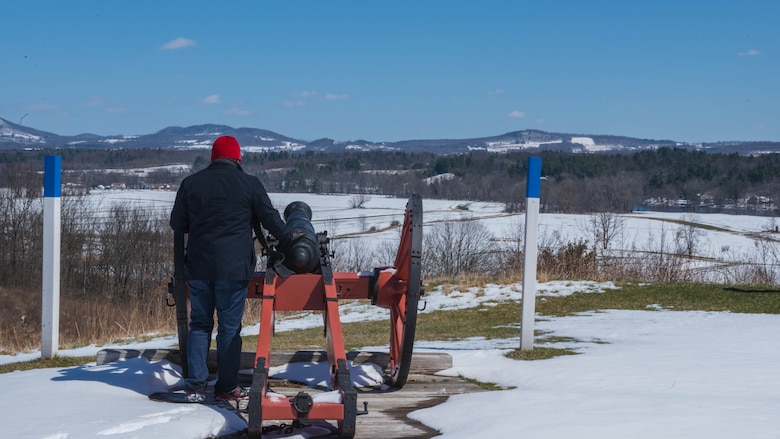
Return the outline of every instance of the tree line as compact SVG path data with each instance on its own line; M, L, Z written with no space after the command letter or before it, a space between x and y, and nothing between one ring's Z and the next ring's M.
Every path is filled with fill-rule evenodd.
M533 155L542 157L541 208L543 212L582 213L607 211L625 212L649 202L652 210L673 209L695 212L731 212L776 215L774 204L780 189L780 154L742 156L738 154L716 154L672 148L661 148L626 154L574 154L560 151L522 152L495 154L480 152L446 155L392 151L350 152L346 153L288 152L244 153L243 167L248 173L258 176L271 192L350 193L380 194L404 197L416 192L425 198L442 198L502 202L510 212L523 209L528 157ZM171 150L149 149L119 150L72 150L50 151L0 151L0 186L7 186L11 174L27 169L41 169L44 155L53 153L63 156L64 182L87 189L119 183L129 187L148 187L165 184L175 186L186 175L162 168L141 177L132 173L105 172L106 169L140 168L180 163L196 171L208 165L208 150Z

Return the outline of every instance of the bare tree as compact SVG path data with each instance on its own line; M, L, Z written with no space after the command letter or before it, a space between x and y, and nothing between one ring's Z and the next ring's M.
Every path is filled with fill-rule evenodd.
M588 224L591 232L594 237L594 241L596 246L604 250L609 249L610 243L616 238L622 234L624 229L625 219L617 214L612 212L600 212L591 214L588 220Z
M702 235L702 232L697 224L698 220L695 215L686 215L683 223L677 229L676 234L677 248L679 253L685 254L689 257L693 256L698 247L699 240Z
M42 226L43 218L41 204L41 179L30 166L20 165L12 168L9 175L5 176L8 186L0 189L0 276L4 285L31 288L38 287L40 280L40 264L42 252Z
M491 273L494 269L495 250L492 241L493 236L484 224L474 220L467 220L463 221L448 221L436 224L424 235L424 257L423 266L427 274L434 275L454 276L465 274L484 274Z
M350 198L349 203L350 208L364 208L366 203L370 201L371 197L365 194L355 194Z
M503 271L517 272L521 273L523 268L524 256L524 232L525 226L520 220L513 220L503 234L504 236L499 239L499 243L500 250L497 256L497 265ZM541 242L538 247L544 247Z
M332 264L335 271L341 271L345 272L366 270L376 266L374 250L370 248L366 239L354 238L345 238L331 241L331 248L334 255Z
M748 259L753 262L744 270L751 275L750 282L756 284L775 284L778 280L778 261L780 261L780 252L777 241L774 240L767 236L761 236L754 241L755 250L754 255Z
M642 262L645 271L644 278L651 281L669 282L690 280L685 277L689 274L685 269L683 260L677 252L672 251L667 234L667 229L663 222L656 242L655 236L651 233L647 251L647 257Z

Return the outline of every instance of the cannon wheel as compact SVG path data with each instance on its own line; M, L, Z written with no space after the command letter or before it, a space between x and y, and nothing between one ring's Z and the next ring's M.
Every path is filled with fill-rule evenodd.
M389 383L391 387L398 389L402 388L407 380L411 364L416 327L418 304L422 290L421 285L421 268L423 216L422 201L420 195L414 194L410 198L407 204L401 237L401 241L395 261L396 275L397 279L406 282L406 290L401 294L397 295L390 309L391 328L390 333L390 368Z

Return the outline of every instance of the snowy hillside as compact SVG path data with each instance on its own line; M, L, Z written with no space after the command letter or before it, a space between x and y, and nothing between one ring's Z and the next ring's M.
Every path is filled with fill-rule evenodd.
M237 128L223 125L207 124L184 127L167 127L155 133L100 136L92 134L65 136L38 131L32 128L0 119L0 149L31 148L91 148L101 149L124 148L201 149L209 147L215 138L221 135L230 135L237 138L245 151L254 152L284 151L289 152L311 151L324 152L376 151L430 152L440 154L465 153L473 151L482 151L500 153L522 150L536 151L546 149L576 152L633 151L664 146L689 148L696 147L667 140L653 140L624 137L558 133L549 133L537 130L527 130L469 139L413 139L391 142L361 140L337 140L326 138L311 140L301 140L263 129L245 127Z

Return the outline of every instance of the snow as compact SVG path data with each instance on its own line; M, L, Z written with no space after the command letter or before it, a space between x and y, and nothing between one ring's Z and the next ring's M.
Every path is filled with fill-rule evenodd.
M524 141L523 143L519 143L515 140L510 140L490 142L485 142L483 146L469 146L468 150L482 150L494 153L498 153L507 152L515 150L532 149L538 149L544 145L560 143L563 139L556 139L549 141Z
M511 433L519 437L569 438L573 437L690 438L777 437L780 427L775 414L780 407L780 377L776 374L780 351L772 334L780 328L780 316L699 312L650 311L612 311L539 321L537 329L553 331L555 335L591 341L577 344L582 354L541 361L519 362L504 358L501 350L477 349L451 351L455 366L445 374L460 375L516 388L504 391L452 397L443 405L412 413L411 417L442 431L447 438L504 437Z
M663 241L667 246L673 244L675 234L681 226L673 221L690 221L716 229L698 229L699 236L696 254L699 258L731 262L738 261L755 252L756 244L755 236L776 228L773 218L767 217L721 214L664 213L660 212L635 212L618 215L623 221L622 231L609 246L612 251L657 250ZM372 246L383 241L398 242L398 229L389 227L393 221L402 222L407 199L371 195L362 208L349 208L353 195L324 195L285 193L271 193L270 197L275 207L281 211L292 201L303 201L310 205L314 213L312 222L316 230L327 230L329 237L336 239L374 228L377 232L365 233L360 237ZM520 238L525 219L523 213L506 213L502 203L461 200L445 200L423 199L425 227L447 220L468 219L482 223L499 242ZM89 196L96 215L108 216L114 204L144 205L148 211L167 216L175 198L175 192L154 190L94 190ZM590 215L541 213L539 220L539 244L543 245L557 239L574 242L581 239L594 243Z
M609 151L617 149L621 149L620 146L610 145L604 145L596 144L594 140L590 137L572 137L570 142L583 145L584 149L589 152L598 152Z
M172 165L167 165L150 167L134 168L107 168L103 169L103 173L116 174L128 174L136 176L140 178L144 178L148 177L150 173L164 171L173 174L188 174L191 169L191 165L183 164L176 164ZM68 172L81 172L79 171L65 171Z
M571 143L577 143L582 145L586 147L592 147L596 145L592 138L588 137L572 137L571 139Z
M451 173L442 173L444 174L439 174L434 176L423 179L424 182L429 185L436 183L440 183L440 182L454 179L456 177L455 174Z
M501 437L556 438L586 437L691 438L777 437L780 427L776 415L780 409L780 377L777 373L780 351L775 335L780 331L780 316L718 312L682 312L651 308L645 312L608 310L565 317L539 317L535 327L552 335L577 339L554 346L575 348L581 354L536 361L508 360L503 354L519 345L519 337L503 340L470 339L450 342L418 340L415 350L445 352L453 356L453 368L439 373L446 376L463 376L504 386L508 390L451 396L444 404L410 413L410 417L442 432L444 438ZM91 437L144 438L164 437L197 438L228 434L245 429L245 423L230 410L206 405L176 405L149 401L146 395L181 384L179 367L164 360L151 363L144 359L131 359L99 366L93 363L75 367L19 371L0 375L0 384L6 393L0 402L7 437L57 439ZM480 302L517 301L519 285L492 285L478 295L466 291L446 295L439 291L427 296L428 307L440 309L474 306ZM327 365L300 363L272 368L273 375L321 386L327 379ZM539 295L568 295L578 290L596 294L615 285L590 282L551 282L539 284ZM351 369L355 385L378 385L382 378L376 367L363 365ZM160 339L143 345L171 346L176 341L172 339ZM331 391L318 398L338 398Z
M307 145L288 141L281 141L274 139L270 139L280 143L279 145L269 146L255 146L249 145L241 147L244 152L251 152L256 153L278 151L299 151L305 149Z
M508 437L539 438L691 438L780 437L780 374L780 347L775 336L780 332L780 315L668 310L655 306L643 311L604 310L563 317L537 316L535 328L564 341L549 346L572 348L580 354L535 361L510 360L503 354L519 345L519 324L517 338L494 340L478 338L445 342L418 340L414 350L450 353L454 367L439 374L466 377L503 386L505 390L454 396L438 406L412 412L409 416L443 433L443 438ZM228 434L244 429L246 423L230 410L206 405L169 404L150 401L146 395L182 384L179 367L168 362L131 359L99 366L92 363L74 367L41 369L0 374L4 396L0 401L4 437L54 439L98 437L125 438L200 438ZM406 201L373 196L364 209L348 209L349 197L272 194L272 200L281 207L298 198L310 203L320 226L336 226L342 234L354 229L360 214L384 224L401 217ZM521 283L451 291L434 288L423 297L427 307L421 313L503 302L517 303L520 317ZM500 204L462 201L424 200L426 222L470 214L481 219L498 236L522 223L522 215L505 215ZM696 221L724 229L706 231L707 241L746 249L755 244L747 234L765 230L767 218L720 215L699 215ZM625 243L649 241L648 235L662 233L660 219L683 219L681 214L642 213L626 215ZM537 284L538 296L568 295L578 291L596 294L617 286L608 282L556 281ZM320 385L327 381L327 366L304 363L274 367L273 375ZM582 237L583 216L542 214L541 228ZM383 309L357 303L342 304L342 321L379 320L388 318ZM322 325L321 316L304 312L280 319L276 331ZM352 380L358 385L379 385L380 371L366 365L352 368ZM127 345L129 349L172 347L177 341L170 336ZM150 202L162 211L172 202L172 194L157 191ZM58 352L64 356L94 356L101 347L92 346ZM0 364L37 359L39 351L13 356L0 356ZM115 192L124 201L145 198L140 193ZM245 333L257 333L257 326L245 328ZM329 391L319 398L338 397ZM99 195L110 198L112 190ZM374 233L368 239L383 239ZM457 208L468 204L467 212Z

